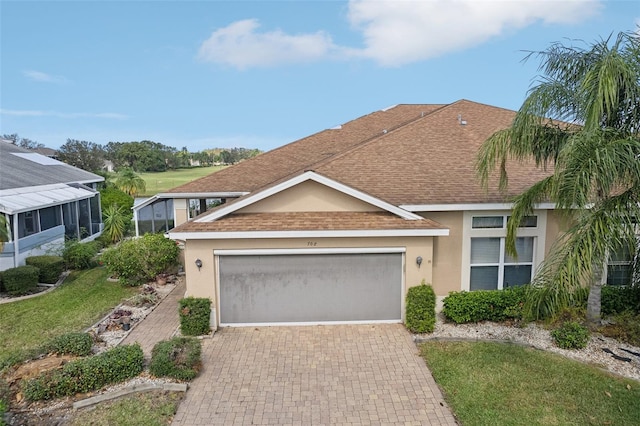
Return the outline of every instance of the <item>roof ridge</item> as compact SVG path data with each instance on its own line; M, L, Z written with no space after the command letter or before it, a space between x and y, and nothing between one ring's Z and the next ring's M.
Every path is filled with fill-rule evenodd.
M427 113L423 112L417 117L411 119L401 123L389 129L384 129L382 133L370 137L354 145L349 148L318 161L308 167L318 167L342 157L362 148L372 142L379 139L408 125L431 115L449 106L451 104L398 104L393 107L400 105L439 105L439 107ZM296 172L289 175L290 176L300 173L300 169ZM305 168L304 171L315 170L312 168Z

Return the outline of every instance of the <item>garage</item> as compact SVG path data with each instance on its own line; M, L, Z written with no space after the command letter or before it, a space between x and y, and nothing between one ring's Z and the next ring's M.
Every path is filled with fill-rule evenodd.
M403 249L379 249L366 251L358 250L331 252L309 250L287 252L243 253L228 251L214 252L218 260L220 325L238 325L298 323L349 322L401 322L403 268Z

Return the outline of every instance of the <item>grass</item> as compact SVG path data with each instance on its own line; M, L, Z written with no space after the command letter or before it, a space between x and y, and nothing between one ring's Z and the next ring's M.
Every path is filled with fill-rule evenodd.
M462 425L469 426L482 425L640 425L640 382L617 378L598 369L557 355L519 346L495 343L445 342L428 342L420 346L422 355L445 394L445 398Z
M118 283L107 282L107 271L103 267L90 270L72 273L59 288L47 294L29 299L0 305L0 369L10 363L23 359L48 340L56 336L69 332L82 331L96 322L123 300L137 293L137 289L123 286Z
M164 192L170 189L192 181L199 178L210 174L226 167L227 166L213 166L209 167L197 167L185 169L172 170L164 172L155 172L137 173L145 180L146 186L146 192L138 196L151 196L161 192Z
M91 411L83 411L76 414L70 424L72 426L90 425L95 426L127 425L148 426L165 425L170 424L183 394L179 392L166 392L155 391L139 394L111 402L101 404Z

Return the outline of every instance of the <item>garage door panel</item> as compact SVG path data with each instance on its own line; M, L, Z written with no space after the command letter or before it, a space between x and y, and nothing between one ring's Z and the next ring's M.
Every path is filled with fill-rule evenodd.
M267 255L259 256L223 256L219 257L220 273L220 302L221 324L243 323L265 323L343 321L401 320L402 255L398 253L378 254Z

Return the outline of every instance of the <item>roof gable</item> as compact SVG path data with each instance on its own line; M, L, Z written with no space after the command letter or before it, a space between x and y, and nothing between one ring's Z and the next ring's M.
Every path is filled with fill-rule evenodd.
M341 183L325 177L314 172L308 171L285 181L243 197L227 205L225 205L211 212L194 219L194 222L202 223L215 221L230 214L238 212L245 208L302 183L310 181L326 186L368 204L391 213L401 218L408 220L423 220L421 216L412 213L370 195L354 189Z

